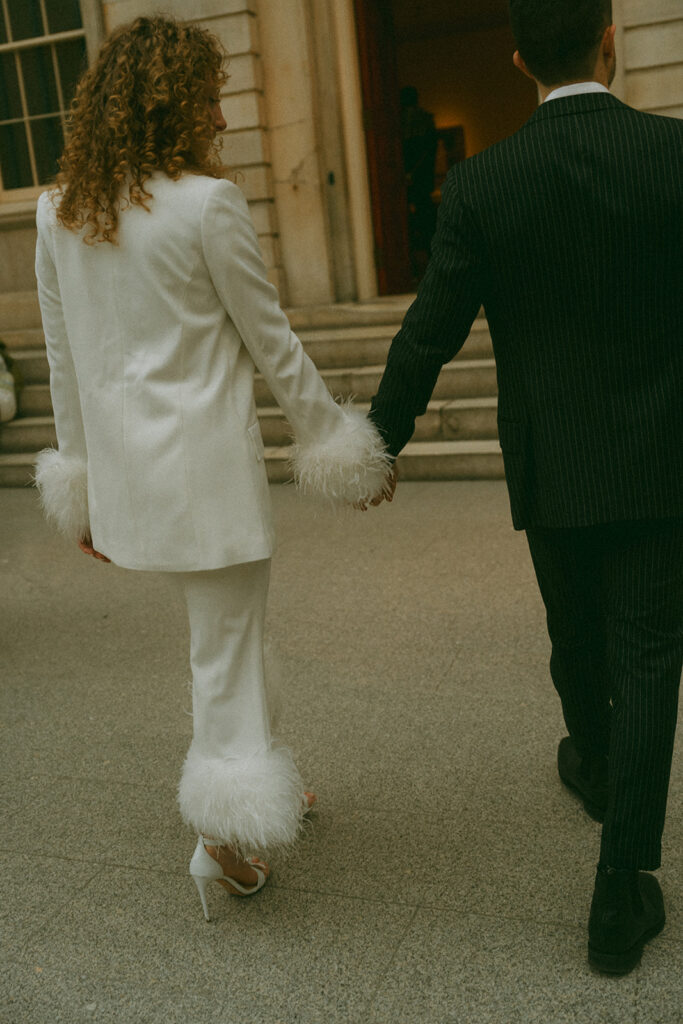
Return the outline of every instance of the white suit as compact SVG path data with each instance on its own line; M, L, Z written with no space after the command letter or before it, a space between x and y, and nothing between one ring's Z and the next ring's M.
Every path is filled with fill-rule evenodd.
M50 513L74 531L90 529L94 546L124 568L179 571L204 570L269 557L273 549L273 528L261 439L253 393L254 368L258 367L289 420L298 442L293 470L311 485L320 472L322 490L350 500L378 491L385 471L375 433L366 418L338 407L291 329L266 274L246 202L239 188L226 180L188 174L175 181L156 173L149 182L150 210L135 206L121 212L118 244L85 245L82 235L57 227L55 211L47 192L39 198L36 271L51 374L51 390L62 465L39 466L39 480ZM50 503L49 469L57 477L55 502ZM87 481L87 508L77 481L79 470Z
M197 829L242 846L257 839L261 847L289 839L301 808L300 778L283 748L272 749L263 710L262 624L268 573L263 567L273 552L273 523L253 386L255 367L262 373L296 433L292 470L301 486L347 502L366 498L379 491L388 466L381 441L373 425L357 411L336 405L279 307L275 289L269 284L242 191L228 181L188 173L175 182L159 172L149 180L149 210L134 205L121 211L118 243L85 244L82 234L59 227L52 199L46 192L38 201L36 274L51 374L51 388L59 451L46 450L38 458L36 479L47 514L74 540L90 531L94 547L122 567L192 574L186 589L196 655L195 706L211 693L212 715L199 708L196 721L212 721L212 738L196 733L179 792L183 814ZM218 599L214 571L221 569L224 591L240 586L251 604L249 657L226 648L246 626L237 626L239 600L230 624L206 611ZM225 750L216 741L216 712L224 685L225 736L233 736ZM227 569L254 562L254 573L229 573ZM273 823L285 803L287 822ZM223 637L208 623L222 620ZM260 689L254 700L246 691L251 685ZM256 817L246 822L252 806Z

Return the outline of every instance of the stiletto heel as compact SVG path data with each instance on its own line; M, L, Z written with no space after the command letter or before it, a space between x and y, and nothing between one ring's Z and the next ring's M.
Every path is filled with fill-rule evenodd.
M206 896L206 888L210 879L204 876L192 875L194 881L198 890L204 914L206 920L210 921Z
M257 875L257 881L253 886L247 887L235 879L225 875L221 866L206 850L206 846L217 848L228 845L217 840L209 839L200 835L188 869L198 889L206 921L210 920L206 895L206 889L209 882L214 881L229 885L238 895L249 896L259 891L264 885L266 881L266 865L254 858L247 861Z

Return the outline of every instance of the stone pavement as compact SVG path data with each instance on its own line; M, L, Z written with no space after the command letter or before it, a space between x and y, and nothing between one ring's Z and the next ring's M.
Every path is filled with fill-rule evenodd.
M683 1001L682 760L677 746L661 879L668 905L668 924L631 976L618 980L594 974L586 963L586 923L600 831L558 782L554 761L563 721L548 675L544 618L523 536L512 531L503 482L400 484L393 506L337 516L303 501L288 487L273 487L280 546L274 562L269 619L281 660L284 696L280 733L295 751L306 783L319 794L320 812L289 859L274 858L272 881L252 900L231 899L216 885L209 895L214 920L207 925L186 867L195 843L176 813L175 787L190 733L186 623L174 582L169 576L127 572L88 559L44 525L31 490L0 490L0 603L3 805L0 844L0 1022L8 1024L519 1024L680 1024Z

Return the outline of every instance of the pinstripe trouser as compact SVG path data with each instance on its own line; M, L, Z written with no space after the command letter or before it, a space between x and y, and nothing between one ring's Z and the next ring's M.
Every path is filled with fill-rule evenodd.
M552 643L551 677L561 699L566 725L581 755L608 756L608 805L602 833L600 861L614 867L654 870L661 865L661 845L677 716L678 694L683 663L683 519L617 523L574 529L528 529L527 536L535 571L547 613L548 632Z

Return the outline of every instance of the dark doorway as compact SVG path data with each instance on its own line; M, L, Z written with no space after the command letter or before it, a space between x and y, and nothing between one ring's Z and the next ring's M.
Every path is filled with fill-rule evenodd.
M412 288L408 238L407 202L400 130L399 93L392 0L354 0L360 58L361 86L363 102L363 120L367 151L378 287L380 295L406 292Z
M513 67L514 42L509 25L507 0L355 0L365 130L375 241L375 254L380 295L410 291L419 280L429 255L424 240L430 212L421 204L416 222L414 186L403 159L410 161L402 141L400 93L408 87L417 91L419 108L433 117L436 139L431 216L434 224L440 197L440 188L450 166L516 131L532 113L537 103L535 86Z

